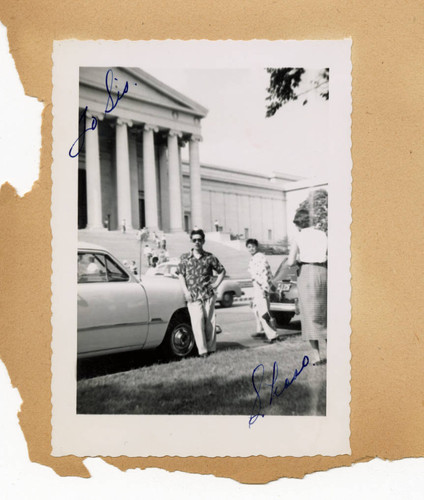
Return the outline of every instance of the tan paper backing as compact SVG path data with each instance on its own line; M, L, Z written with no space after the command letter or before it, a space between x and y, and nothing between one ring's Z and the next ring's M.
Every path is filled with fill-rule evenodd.
M376 456L388 459L422 456L424 452L423 315L423 189L424 72L422 64L424 53L424 8L420 0L384 0L364 1L324 0L180 1L63 1L4 2L0 7L0 20L6 25L12 54L27 95L35 96L44 103L40 175L31 192L21 199L9 185L3 185L0 192L0 223L2 238L0 245L1 321L0 356L7 368L13 385L19 389L23 401L20 423L27 441L31 460L51 467L60 475L89 476L81 458L72 457L55 458L50 456L51 413L50 366L51 323L50 318L51 233L50 229L52 45L54 39L238 39L329 39L352 38L353 86L352 140L353 144L352 305L352 351L351 456L299 458L117 458L105 460L121 469L156 467L228 477L247 483L263 483L281 477L301 477L307 473L366 460Z

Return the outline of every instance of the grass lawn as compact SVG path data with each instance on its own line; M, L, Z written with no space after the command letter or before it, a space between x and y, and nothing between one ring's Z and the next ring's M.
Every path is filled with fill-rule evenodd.
M82 414L183 414L216 415L251 415L254 403L257 398L252 382L252 372L260 364L264 364L264 372L259 369L255 376L255 383L259 391L263 414L268 415L326 415L326 366L305 366L295 381L282 392L286 378L292 380L296 368L298 372L302 369L303 356L309 354L308 345L297 338L249 349L236 348L219 351L206 359L198 358L191 358L178 361L141 367L127 371L78 380L77 395L77 413ZM274 361L278 363L278 377L274 384L280 396L274 398L270 406L271 383L273 376ZM259 390L261 374L263 373L263 384Z

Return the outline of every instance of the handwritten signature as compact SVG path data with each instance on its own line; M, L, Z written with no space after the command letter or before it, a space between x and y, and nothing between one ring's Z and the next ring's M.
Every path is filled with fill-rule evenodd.
M91 125L84 129L83 131L72 145L69 151L69 157L74 158L78 156L84 145L85 139L85 134L90 130L95 130L98 124L97 118L93 116L92 118ZM86 121L86 117L88 108L87 105L81 114L79 119L79 123L83 122L85 125ZM77 147L76 151L74 151L74 147Z
M127 80L123 90L121 94L118 89L117 94L116 100L115 102L111 93L113 82L119 80L116 78L114 78L112 69L109 69L106 74L105 80L106 90L108 94L108 98L106 104L105 113L110 113L118 104L121 99L127 94L129 89L129 84Z
M107 93L107 99L104 113L110 113L115 109L119 102L129 91L129 82L126 81L122 91L117 90L116 99L112 94L113 82L118 80L118 78L114 77L113 70L109 69L106 73L105 80L105 85ZM89 126L85 127L88 108L87 105L80 115L79 122L84 124L84 129L72 145L69 151L69 156L73 158L77 157L80 153L84 145L85 139L85 135L88 131L92 131L96 129L98 124L97 118L93 116ZM137 86L137 83L133 84Z
M249 428L257 421L258 417L264 417L265 415L262 411L262 403L260 393L262 387L265 374L265 368L263 364L259 364L252 372L252 383L256 396L252 410L252 414L249 418ZM264 384L272 389L270 391L269 405L272 405L274 398L280 397L286 389L292 385L292 384L302 372L305 367L309 364L309 357L304 355L301 368L299 371L296 369L291 380L286 377L284 384L280 389L277 385L278 373L278 363L275 361L273 365L273 372L271 384Z

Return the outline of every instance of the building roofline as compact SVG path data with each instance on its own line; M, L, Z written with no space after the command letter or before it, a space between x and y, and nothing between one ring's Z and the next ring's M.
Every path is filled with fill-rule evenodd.
M222 167L214 165L201 163L201 177L202 179L220 183L224 182L228 182L243 186L253 187L270 190L278 192L284 192L284 183L274 183L270 177L261 173L247 172L240 170L227 167ZM183 160L183 175L189 175L189 162ZM241 175L245 178L233 178L229 179L223 175L227 172ZM210 169L217 170L216 174L205 172L205 167Z
M140 68L135 68L119 67L119 69L126 71L131 74L151 85L164 94L170 96L184 105L189 107L193 111L194 111L201 116L205 117L208 113L208 109L200 104L181 93L159 80Z
M272 174L265 174L260 172L249 170L242 170L237 168L201 162L201 167L210 168L221 171L225 172L229 172L246 176L260 178L269 181L274 178L289 179L293 178L293 182L294 181L302 179L301 177L288 174L278 173L272 172ZM183 159L183 164L189 165L189 161Z
M272 171L272 173L271 178L275 178L283 180L298 181L305 179L305 178L306 177L293 174L286 173L278 171Z
M282 186L285 192L290 191L301 190L301 189L324 186L328 186L328 179L321 177L311 177L313 178L302 179L302 180L286 183L285 182Z
M149 97L136 96L127 94L127 98L137 101L144 102L160 107L185 112L200 118L204 118L208 113L208 109L199 104L163 83L139 68L115 67L118 69L146 83L147 85L152 87L161 94L176 101L175 104L161 102ZM89 81L80 76L79 83L85 86L104 91L104 85L94 81Z

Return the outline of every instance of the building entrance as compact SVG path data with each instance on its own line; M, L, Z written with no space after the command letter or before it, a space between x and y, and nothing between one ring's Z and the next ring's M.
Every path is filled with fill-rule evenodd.
M144 198L140 197L139 200L139 222L140 228L144 228L146 224L145 223L145 203Z
M78 172L78 229L86 228L87 224L87 199L86 176L86 171L83 169L79 169Z
M190 215L188 214L184 214L184 230L187 232L191 231L190 230Z

